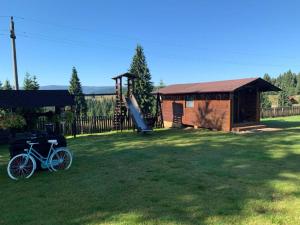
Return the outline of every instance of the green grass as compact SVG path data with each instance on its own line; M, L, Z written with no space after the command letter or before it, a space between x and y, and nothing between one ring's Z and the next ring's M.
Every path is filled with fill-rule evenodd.
M130 132L85 136L67 140L74 153L74 162L70 170L56 173L44 172L35 173L33 177L24 181L15 182L7 177L6 170L8 159L7 145L0 148L0 224L11 225L43 224L47 225L66 224L192 224L293 224L300 224L300 117L278 118L263 121L271 127L281 127L282 131L247 134L236 134L198 130L159 130L150 135L140 135Z

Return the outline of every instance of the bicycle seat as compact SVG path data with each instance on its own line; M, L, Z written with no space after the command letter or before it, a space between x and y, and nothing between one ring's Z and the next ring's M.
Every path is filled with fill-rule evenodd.
M57 140L48 140L48 143L56 145L58 144Z
M26 143L30 145L35 145L40 143L36 142L26 141Z

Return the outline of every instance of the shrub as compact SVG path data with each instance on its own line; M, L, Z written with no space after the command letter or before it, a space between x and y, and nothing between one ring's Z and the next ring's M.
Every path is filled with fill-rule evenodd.
M15 113L10 113L2 112L0 115L0 128L5 129L13 129L11 128L19 129L24 127L25 125L26 127L26 121L23 116L20 115Z

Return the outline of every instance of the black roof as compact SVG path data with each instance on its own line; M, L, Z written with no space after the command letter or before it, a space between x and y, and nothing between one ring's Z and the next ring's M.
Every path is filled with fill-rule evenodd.
M66 90L0 90L0 108L14 108L19 107L30 108L50 106L54 106L61 107L74 105L74 97Z
M113 80L124 77L131 78L132 79L137 78L137 75L136 75L132 73L126 72L126 73L119 75L116 76L111 79L115 79Z

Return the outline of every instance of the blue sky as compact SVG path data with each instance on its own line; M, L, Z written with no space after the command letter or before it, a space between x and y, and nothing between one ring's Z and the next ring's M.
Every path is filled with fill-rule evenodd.
M15 22L19 75L21 84L26 72L36 75L41 85L56 84L68 84L72 66L77 66L82 85L113 85L112 76L128 70L137 43L141 44L144 48L153 80L156 84L161 79L168 84L241 78L263 76L267 71L272 77L291 69L296 72L300 72L300 26L299 1L289 1L229 0L225 1L207 0L188 0L184 1L168 0L123 0L87 0L83 1L67 0L17 0L2 0L0 10L0 80L8 79L12 80L11 49L9 35L9 16L15 16Z

